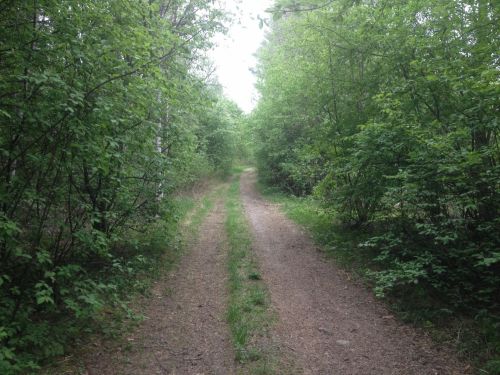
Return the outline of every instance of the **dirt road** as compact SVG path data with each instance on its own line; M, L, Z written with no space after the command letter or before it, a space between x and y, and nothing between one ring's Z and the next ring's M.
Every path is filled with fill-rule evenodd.
M365 288L351 281L348 275L320 253L306 233L282 214L277 206L266 201L255 190L255 172L245 172L241 178L241 196L253 237L253 249L257 257L263 280L270 293L271 307L277 314L277 321L271 329L270 339L280 358L276 358L280 367L264 373L290 374L292 367L294 374L328 375L460 375L465 373L463 366L449 353L432 345L431 341L411 328L396 321L382 304ZM236 364L228 328L225 319L227 308L227 242L224 225L226 215L223 199L219 199L201 226L198 239L194 241L178 266L177 271L156 283L146 309L147 318L137 330L127 338L129 344L127 348L100 350L86 362L87 375L158 374L167 375L229 375L246 373L245 368Z
M304 374L325 375L409 375L464 374L463 367L454 361L450 355L433 347L430 341L418 334L414 330L395 321L387 310L364 288L356 285L348 279L347 275L322 256L305 233L281 213L276 206L265 201L255 190L255 172L246 172L241 178L241 192L244 205L253 233L255 249L265 281L270 291L272 305L280 317L273 333L277 344L291 349Z

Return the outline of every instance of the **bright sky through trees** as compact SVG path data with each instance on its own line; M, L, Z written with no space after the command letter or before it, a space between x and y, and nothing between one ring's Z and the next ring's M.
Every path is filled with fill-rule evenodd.
M265 28L259 28L258 16L264 17L269 15L264 11L272 5L273 0L223 0L227 10L234 14L234 21L229 28L227 35L217 35L216 40L217 46L211 51L210 56L214 62L216 73L224 89L224 94L237 103L242 110L249 113L256 104L257 94L254 87L255 77L250 70L256 65L255 53L264 37Z

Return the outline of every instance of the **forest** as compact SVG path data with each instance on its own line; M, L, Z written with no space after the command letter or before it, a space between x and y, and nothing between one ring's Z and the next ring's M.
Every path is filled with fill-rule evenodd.
M262 96L251 118L256 131L257 162L263 181L296 196L312 196L322 204L324 211L341 230L350 230L361 238L351 250L373 262L371 276L377 295L410 300L420 308L431 309L446 320L459 313L484 321L496 347L499 343L500 263L500 151L499 144L500 72L499 3L487 1L434 1L430 0L297 2L284 0L275 4L271 31L264 46L259 50L258 88Z
M171 193L214 171L228 171L234 151L235 124L242 111L223 97L218 85L204 78L209 73L203 52L210 47L210 36L222 29L225 15L208 1L33 1L8 0L0 2L0 205L0 373L36 369L40 360L63 353L67 340L82 333L104 308L119 308L138 274L146 271L160 254L166 229L178 214Z
M341 233L350 237L349 256L369 264L363 276L379 298L404 304L406 309L425 316L424 325L455 319L469 323L482 339L476 343L488 374L500 374L500 159L499 130L500 88L500 3L489 0L277 0L258 21L268 34L257 54L256 76L259 99L255 109L248 115L226 96L213 74L207 52L213 48L214 35L225 32L230 16L216 0L0 0L0 374L33 373L56 357L64 355L78 337L110 330L110 321L132 316L128 305L130 294L147 288L146 275L155 273L167 248L174 252L179 245L178 225L190 207L179 194L208 177L228 178L235 164L256 164L260 186L301 202L324 221L318 241L334 250Z

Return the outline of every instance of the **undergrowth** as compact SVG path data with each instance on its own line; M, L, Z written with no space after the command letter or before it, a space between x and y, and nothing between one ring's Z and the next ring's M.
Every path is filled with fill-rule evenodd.
M265 285L262 281L260 272L255 258L251 249L251 238L243 212L243 208L239 196L239 179L235 178L230 187L226 203L227 213L226 226L229 244L229 258L228 262L229 276L229 298L227 316L237 360L243 366L244 372L248 371L253 374L275 374L275 368L274 359L269 347L265 345L268 332L274 318L269 309L269 296Z
M81 360L87 350L91 352L93 343L102 341L111 342L120 345L124 335L143 319L142 307L137 305L138 298L149 294L152 283L175 266L188 241L194 239L203 220L213 206L213 197L218 191L213 192L201 198L197 201L189 196L176 196L165 209L163 217L143 231L130 231L127 236L128 240L120 245L123 260L115 265L112 273L102 275L102 282L113 287L108 288L112 293L102 293L96 301L100 308L89 315L85 321L68 316L62 324L53 325L53 331L61 331L61 355L58 360L50 362L40 370L40 374L49 375L56 373L77 373L84 368Z
M500 375L500 319L480 309L473 314L465 314L448 306L423 285L412 285L412 289L408 288L396 289L393 293L385 295L385 300L393 312L402 320L428 332L436 342L454 347L460 356L473 365L477 373L483 375ZM313 196L299 197L285 194L278 189L259 182L257 187L266 198L279 205L289 218L309 230L314 239L322 248L326 255L348 270L369 286L376 289L376 275L384 272L384 263L377 260L377 249L362 245L376 234L376 229L367 227L360 229L354 229L344 226L339 223L333 210L322 206Z

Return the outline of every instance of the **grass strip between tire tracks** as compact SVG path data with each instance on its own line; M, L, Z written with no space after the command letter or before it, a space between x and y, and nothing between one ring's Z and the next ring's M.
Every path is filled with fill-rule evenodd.
M229 248L228 268L229 272L229 295L227 319L229 325L236 354L236 359L242 366L243 373L260 374L274 374L274 359L270 349L266 344L270 326L274 320L273 315L270 310L269 294L261 277L255 257L252 252L252 241L247 222L246 222L239 192L239 175L236 175L230 186L226 203L227 213L226 228L228 236Z

